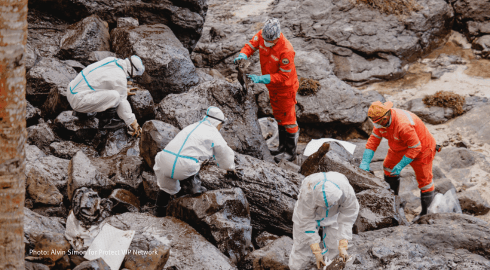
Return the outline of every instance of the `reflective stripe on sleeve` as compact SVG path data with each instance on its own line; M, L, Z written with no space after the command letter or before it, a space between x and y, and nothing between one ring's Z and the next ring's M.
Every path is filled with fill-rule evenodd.
M377 138L381 140L383 138L379 136L373 132L374 133L370 134Z
M258 49L256 48L249 42L246 43L250 46L252 50L256 51Z
M421 142L417 143L417 144L413 146L409 146L408 148L415 148L421 145Z
M392 171L393 170L387 167L382 166L384 167L382 168L386 171L391 173Z
M283 72L291 72L291 70L287 70L280 68L278 69L281 70Z
M433 184L432 180L429 184L419 189L422 191L427 190L431 188L432 188Z
M401 110L407 117L409 119L410 123L412 126L415 125L415 124L409 112L404 110Z

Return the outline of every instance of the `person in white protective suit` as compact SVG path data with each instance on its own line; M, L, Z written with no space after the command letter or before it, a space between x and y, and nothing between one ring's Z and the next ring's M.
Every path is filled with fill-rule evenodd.
M131 107L127 99L127 95L135 95L131 91L136 88L128 88L128 78L132 78L135 76L141 76L144 72L145 68L141 59L138 56L134 55L129 58L123 59L108 57L102 60L89 65L78 74L75 79L70 82L67 93L67 98L73 110L73 114L83 120L89 118L88 113L99 113L99 128L104 129L117 129L127 126L129 135L140 136L141 130L135 116L132 112Z
M180 193L189 194L197 194L207 191L201 185L201 181L199 177L199 172L202 162L210 158L214 157L219 167L233 172L235 170L234 157L234 153L223 138L219 131L226 120L223 113L219 108L211 106L207 110L205 115L202 120L186 127L178 133L174 139L169 142L165 148L156 155L153 169L156 175L158 186L161 188L158 194L156 203L158 216L163 216L171 196L178 193L181 189L181 181L186 188Z
M293 215L293 246L289 260L289 266L291 270L301 270L305 269L315 260L318 268L326 265L330 262L338 255L344 259L348 258L347 250L348 246L348 241L352 239L352 227L357 218L359 210L359 205L354 191L347 178L342 174L335 172L323 172L310 175L303 180L297 202L296 202ZM322 237L319 236L319 227L322 227Z

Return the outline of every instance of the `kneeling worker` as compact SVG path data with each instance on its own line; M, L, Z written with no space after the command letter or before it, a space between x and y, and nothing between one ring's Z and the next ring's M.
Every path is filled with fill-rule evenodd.
M170 200L170 196L176 194L181 190L180 181L186 181L182 183L189 187L187 191L184 188L185 193L196 194L207 191L201 184L199 173L202 162L214 156L219 167L231 171L235 171L234 156L234 152L227 144L219 132L225 120L224 114L219 108L211 106L207 109L206 114L201 121L190 125L181 130L155 158L155 164L153 168L157 178L158 185L160 189L157 199L157 215L160 216L164 215L167 205Z
M436 141L419 117L408 111L393 108L393 102L382 103L379 101L372 103L368 111L368 116L374 124L374 129L366 144L366 149L364 152L360 167L362 170L370 171L370 163L378 146L383 138L388 139L389 149L383 164L385 182L388 182L395 195L398 195L400 183L400 172L406 165L410 164L414 171L419 188L421 192L421 200L422 210L419 216L427 214L428 208L433 200L435 188L432 179L432 165L436 150Z
M312 262L313 259L312 252L315 257L318 270L322 265L326 265L324 255L328 262L332 260L337 254L345 260L348 258L347 250L348 246L348 241L352 239L352 228L357 218L359 210L359 205L354 191L347 178L342 174L335 172L322 172L310 175L303 180L297 202L294 209L293 218L293 246L289 260L289 266L291 270L301 270L306 269ZM320 240L319 231L322 226L323 235Z
M145 68L141 59L138 56L134 55L129 58L121 59L109 57L88 66L80 72L74 80L69 83L67 94L67 98L74 112L73 115L82 120L87 118L89 113L95 112L100 113L100 123L99 128L104 129L118 129L127 126L129 134L133 136L140 136L141 130L135 116L132 112L131 107L127 99L127 95L135 95L127 87L127 79L134 76L141 76L144 72Z

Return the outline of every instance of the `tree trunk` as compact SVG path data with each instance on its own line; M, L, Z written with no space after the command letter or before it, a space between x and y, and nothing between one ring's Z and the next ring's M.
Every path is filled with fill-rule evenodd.
M24 270L24 235L23 231L25 180L25 155L24 146L26 139L26 94L25 90L26 84L25 73L24 54L27 38L27 0L0 0L0 269L13 269Z

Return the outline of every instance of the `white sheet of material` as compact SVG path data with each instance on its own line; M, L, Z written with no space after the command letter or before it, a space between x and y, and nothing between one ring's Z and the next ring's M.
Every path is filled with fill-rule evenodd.
M135 231L131 230L126 231L120 230L108 224L105 224L100 232L94 240L85 254L84 258L88 260L94 260L100 258L102 258L112 270L118 270L121 266L135 233Z
M329 138L324 138L320 139L314 139L309 142L306 147L303 154L305 156L309 156L313 154L318 151L318 150L323 144L323 143L332 141L338 143L344 147L349 153L353 154L355 150L356 146L357 145L348 142Z

